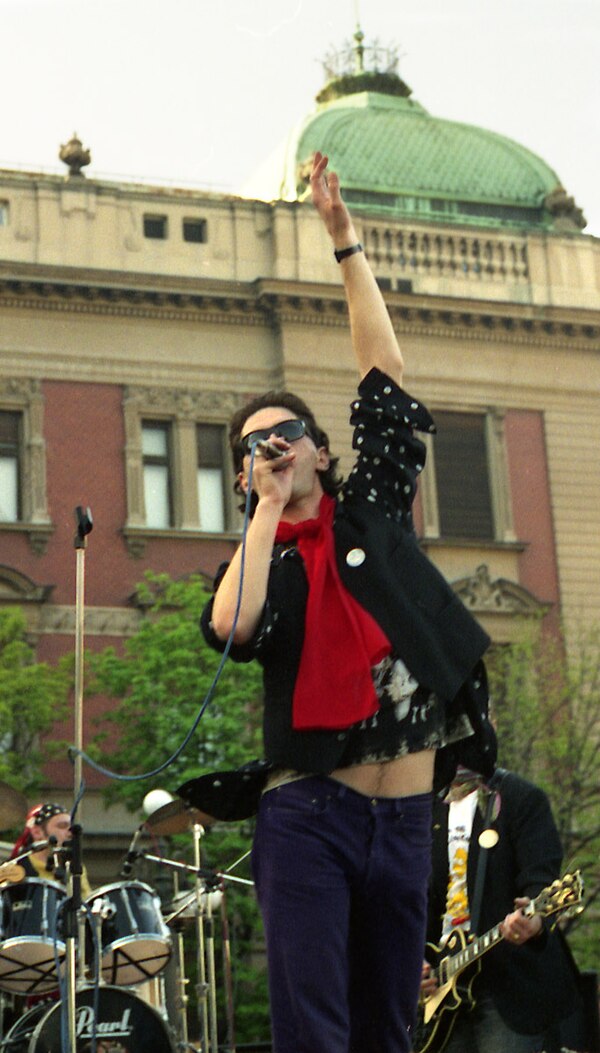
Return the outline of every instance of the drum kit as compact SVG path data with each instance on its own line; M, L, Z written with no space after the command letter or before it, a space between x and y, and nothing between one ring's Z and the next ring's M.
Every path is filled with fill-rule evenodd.
M253 882L230 873L248 856L247 852L224 871L205 870L201 864L201 838L213 818L175 799L155 810L135 832L118 881L95 889L82 900L75 927L73 1028L65 1028L67 980L69 969L68 909L72 885L31 877L23 864L33 849L0 864L0 1053L183 1053L218 1053L218 1049L235 1051L233 989L226 904L226 883L232 882L251 887ZM154 839L185 833L193 838L193 865L155 855L137 847L144 830ZM150 885L128 877L137 858L168 868L173 876L173 897L166 908ZM26 804L22 795L0 783L0 830L15 827L26 815ZM190 1041L188 1016L189 956L193 954L197 999L197 1042ZM223 998L218 999L214 920L218 912L221 923ZM69 843L53 850L69 874ZM224 1005L227 1031L219 1046L218 1009ZM13 1017L5 1034L1 1018ZM193 939L184 940L185 932L194 925ZM179 879L184 874L188 887L180 890Z

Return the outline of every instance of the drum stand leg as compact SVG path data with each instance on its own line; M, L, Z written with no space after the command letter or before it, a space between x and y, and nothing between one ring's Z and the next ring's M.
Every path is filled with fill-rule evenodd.
M220 908L221 912L222 939L223 949L223 965L225 984L227 1023L227 1048L231 1053L235 1053L235 1023L233 989L233 981L230 938L225 886L223 890Z
M176 929L175 951L176 959L176 985L175 1008L177 1015L177 1030L178 1036L177 1049L184 1051L196 1049L189 1042L189 1038L187 1014L187 1008L189 1000L187 989L188 980L185 975L184 926L179 922Z
M198 874L196 880L196 928L198 951L198 1004L200 1008L200 1021L202 1045L202 1053L207 1053L210 1049L214 1053L218 1053L217 1018L217 1006L215 986L215 942L213 932L213 918L209 915L207 929L207 941L204 940L204 909L202 901L203 882ZM199 872L201 866L200 853L200 841L205 829L196 821L193 828L194 834L194 865ZM206 983L206 941L208 946L208 974L210 982ZM208 1041L208 1025L211 1030L211 1042Z

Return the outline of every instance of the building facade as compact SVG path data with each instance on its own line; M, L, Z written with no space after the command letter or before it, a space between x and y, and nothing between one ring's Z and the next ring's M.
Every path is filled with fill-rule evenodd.
M314 148L328 152L351 204L361 240L379 281L405 355L407 388L428 405L439 424L419 493L416 520L422 545L497 642L511 640L517 614L541 611L549 620L600 622L600 505L597 450L600 446L600 241L581 233L582 216L546 163L497 135L429 117L394 72L365 71L364 62L352 75L335 70L317 107L244 197L96 179L82 175L76 139L68 176L0 171L0 603L22 605L39 659L51 661L75 646L75 506L91 506L95 525L86 551L85 646L97 650L134 632L142 616L132 598L146 568L181 576L199 570L210 576L239 542L241 523L226 446L226 426L232 411L255 393L274 387L294 389L313 406L346 470L351 463L348 409L356 384L343 291L328 241L306 197L306 168ZM131 834L132 818L114 809L107 817L96 801L92 775L88 823L93 833ZM48 769L49 793L62 799L71 789L71 767L55 762Z

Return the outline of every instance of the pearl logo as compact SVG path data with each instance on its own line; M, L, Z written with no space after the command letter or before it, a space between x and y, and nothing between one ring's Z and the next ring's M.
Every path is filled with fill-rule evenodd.
M131 1009L127 1007L119 1020L103 1020L96 1023L95 1031L98 1036L106 1036L126 1038L132 1034L131 1015ZM77 1014L76 1033L78 1038L91 1038L94 1030L94 1017L93 1006L83 1006L78 1009Z

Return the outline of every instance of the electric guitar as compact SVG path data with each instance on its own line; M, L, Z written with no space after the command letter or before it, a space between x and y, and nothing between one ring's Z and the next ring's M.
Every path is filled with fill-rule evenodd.
M414 1053L441 1053L448 1041L457 1017L456 1010L462 1005L469 1010L476 1006L472 991L472 984L480 969L479 959L503 939L499 924L480 936L469 937L460 929L455 930L442 947L427 944L438 960L431 968L430 976L437 980L437 988L428 996L420 1001L417 1024L413 1044ZM577 911L583 895L583 880L578 869L572 874L567 874L541 891L539 895L522 909L524 916L531 917L537 914L544 917L570 910Z

